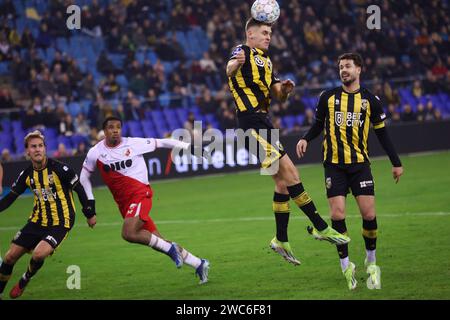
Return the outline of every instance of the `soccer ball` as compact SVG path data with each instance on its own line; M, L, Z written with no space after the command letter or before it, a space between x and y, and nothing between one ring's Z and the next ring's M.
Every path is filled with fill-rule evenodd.
M254 19L262 22L269 23L274 23L279 17L280 13L280 9L279 5L276 0L256 0L253 4L251 8L251 14Z

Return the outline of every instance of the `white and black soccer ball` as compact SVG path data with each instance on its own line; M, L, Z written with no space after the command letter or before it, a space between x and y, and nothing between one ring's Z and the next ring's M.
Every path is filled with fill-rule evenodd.
M258 21L269 23L273 23L279 18L280 14L280 8L278 2L275 0L256 0L253 4L251 8L251 14L252 18Z

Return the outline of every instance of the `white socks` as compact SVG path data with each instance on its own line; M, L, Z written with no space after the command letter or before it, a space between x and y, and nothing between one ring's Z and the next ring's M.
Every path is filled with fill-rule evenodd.
M349 257L347 256L346 258L340 259L341 268L343 272L346 270L349 264Z
M183 247L182 252L182 256L184 263L191 266L196 269L197 268L199 267L201 263L201 259L193 255L185 249Z
M172 245L172 244L160 238L153 234L152 233L150 240L149 246L160 251L167 253L170 249Z
M375 263L376 261L376 250L366 250L367 262L370 263Z

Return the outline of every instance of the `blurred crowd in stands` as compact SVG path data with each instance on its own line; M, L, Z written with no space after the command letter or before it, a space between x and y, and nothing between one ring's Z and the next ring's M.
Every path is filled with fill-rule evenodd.
M0 117L5 121L19 121L22 127L15 133L21 134L35 128L50 129L58 136L80 136L85 137L69 147L62 138L53 147L56 157L74 153L82 154L98 141L102 119L111 114L119 115L125 122L147 120L155 126L150 133L159 136L170 134L171 124L169 119L152 115L157 110L184 108L187 112L173 124L190 129L195 120L204 120L205 127L231 128L235 127L235 112L224 69L233 47L244 42L244 23L249 16L251 1L179 0L146 1L140 0L106 1L75 1L82 6L81 22L82 30L69 30L66 26L66 8L74 1L0 0L0 77L5 78L0 91ZM363 83L382 99L390 123L414 121L437 121L450 115L449 95L450 89L449 3L445 0L364 1L360 0L281 0L281 17L274 27L270 55L279 77L293 79L298 87L295 95L286 103L274 102L271 108L275 124L282 129L282 134L299 133L314 122L314 105L320 90L339 85L335 59L343 52L356 51L364 57ZM369 30L366 26L367 14L366 9L369 4L380 5L382 16L381 30ZM1 151L2 162L21 151L13 145L11 150ZM159 121L167 123L160 127Z

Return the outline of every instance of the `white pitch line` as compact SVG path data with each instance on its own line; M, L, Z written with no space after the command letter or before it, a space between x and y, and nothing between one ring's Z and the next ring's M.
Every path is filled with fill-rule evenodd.
M167 220L155 221L155 224L159 225L168 224L191 224L212 223L235 222L244 222L267 221L271 221L275 219L270 216L265 217L259 217L237 218L213 219L203 219L181 220ZM378 214L379 218L396 218L408 216L450 216L450 212L419 212L415 213L406 212L402 213L398 213L394 214L392 213ZM103 223L97 223L96 227L120 226L124 222L118 221L117 222ZM21 226L9 226L5 227L0 227L0 231L17 230L23 227ZM290 219L299 220L307 220L307 216L294 216ZM347 215L346 218L361 218L361 215ZM78 224L74 227L87 227L86 225L82 224Z

